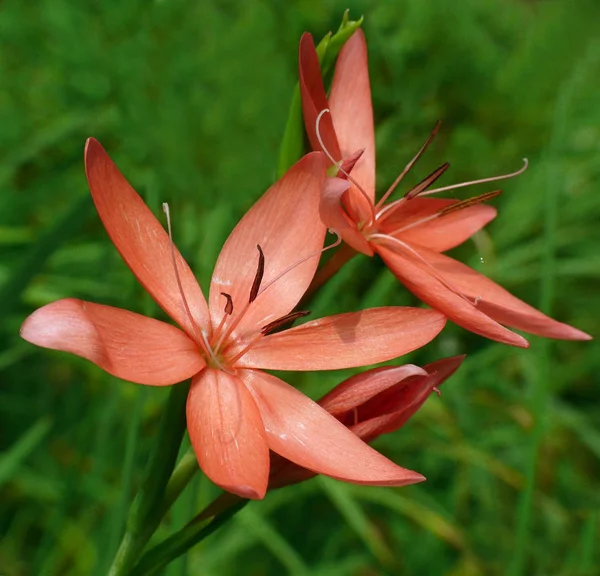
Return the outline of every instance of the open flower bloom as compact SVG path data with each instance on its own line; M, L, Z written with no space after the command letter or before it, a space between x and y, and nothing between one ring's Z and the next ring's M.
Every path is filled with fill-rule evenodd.
M307 154L265 193L236 226L223 247L213 272L208 303L193 273L153 214L126 180L97 141L89 139L85 152L86 172L95 205L110 238L133 273L164 311L182 328L121 309L73 299L60 300L39 309L26 319L21 330L22 338L40 346L70 352L86 358L117 377L147 385L168 385L193 378L187 403L187 422L190 438L201 468L217 485L246 498L263 498L269 477L269 449L306 468L351 482L401 485L421 481L423 476L399 467L369 447L328 412L283 381L261 370L329 370L364 365L396 358L429 342L443 327L446 319L437 311L395 307L372 309L312 321L271 335L271 331L299 315L290 313L308 286L316 270L326 231L318 216L319 195L326 177L326 162L322 153Z
M422 301L444 313L449 319L473 332L504 343L526 347L527 341L502 325L545 337L567 339L590 339L584 332L554 320L520 300L481 274L442 253L461 244L495 217L496 209L481 202L500 193L493 192L465 201L425 198L425 195L476 183L501 179L510 175L431 190L430 186L450 166L445 163L399 200L385 204L390 194L424 151L437 129L380 200L375 202L375 154L374 127L365 37L359 29L343 47L337 61L329 98L325 92L317 56L311 35L305 33L300 41L299 70L305 127L314 150L325 150L340 169L340 177L329 179L325 187L320 209L321 217L328 228L335 229L352 248L369 256L377 252L395 276Z
M402 427L420 408L432 392L439 392L438 387L456 371L464 359L464 355L436 361L421 368L413 365L376 368L354 376L343 382L322 398L318 403L365 442L371 442L381 435L393 432ZM282 487L312 478L316 474L279 457L272 459L271 477L269 484L270 489Z

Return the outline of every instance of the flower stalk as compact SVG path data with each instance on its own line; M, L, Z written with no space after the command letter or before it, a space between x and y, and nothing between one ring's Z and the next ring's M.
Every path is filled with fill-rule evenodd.
M153 448L144 480L133 502L127 523L126 531L109 572L109 576L126 576L140 556L147 543L160 523L167 509L162 504L167 486L173 470L181 442L186 429L185 404L191 383L185 382L171 387L166 407L162 415L156 442Z

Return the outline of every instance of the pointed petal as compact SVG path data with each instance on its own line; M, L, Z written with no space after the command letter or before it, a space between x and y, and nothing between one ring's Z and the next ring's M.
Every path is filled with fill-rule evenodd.
M269 470L269 454L266 435L260 413L252 396L238 377L218 370L206 369L193 379L187 402L187 423L190 439L202 470L217 485L244 498L262 499L266 492Z
M348 190L343 194L342 198L344 206L352 221L355 222L357 227L361 230L365 225L372 224L375 219L375 211L373 203L364 190L362 192L356 185L352 183Z
M129 311L74 299L64 299L49 304L37 310L26 319L21 328L21 335L25 340L42 347L73 353L91 361L112 375L140 384L153 385L171 385L189 378L204 367L205 363L194 343L185 333L173 326Z
M319 206L320 217L325 226L338 232L346 243L356 250L369 256L373 256L373 251L362 233L356 227L356 225L345 210L342 203L342 199L344 195L348 190L350 186L349 182L340 178L327 178L324 185Z
M261 285L263 287L290 267L312 254L311 258L289 271L255 299L234 332L241 335L248 331L254 331L290 312L309 286L318 264L326 230L319 217L319 202L326 175L325 159L322 153L310 153L297 163L255 203L233 230L220 253L213 275L210 292L210 306L213 322L218 324L223 315L224 301L222 291L231 295L233 302L233 317L242 312L248 303L251 289L257 271L258 257L257 245L261 246L265 259L264 274Z
M418 366L410 365L375 368L353 376L344 381L317 402L332 415L341 420L349 413L383 391L412 376L427 376L427 372Z
M299 53L299 82L302 100L303 115L306 131L313 150L321 151L321 146L317 138L316 123L319 113L323 110L329 108L321 74L320 65L311 33L304 33L300 40ZM342 160L340 150L334 129L331 114L326 113L321 118L319 127L322 140L328 152L338 161Z
M91 137L87 142L85 152L86 174L95 205L111 240L135 276L163 310L193 337L194 330L186 312L175 276L168 235L141 198L129 184L99 143ZM195 278L187 263L175 248L177 266L184 292L196 324L207 327L208 311L205 299Z
M367 47L363 31L359 29L354 33L341 50L337 60L329 101L333 122L343 158L349 156L357 150L364 149L362 156L352 170L352 176L363 188L373 202L375 191L375 149L374 124L368 68Z
M458 202L457 200L425 198L413 198L405 203L380 225L380 231L385 234L390 234L405 242L417 244L438 252L446 251L461 244L495 218L497 211L494 207L482 204L468 207L415 226L404 231L396 231L411 224L434 214L440 210Z
M465 355L440 360L424 367L427 371L425 377L417 376L410 377L385 390L358 408L354 416L357 423L349 426L351 430L366 442L371 442L380 435L394 432L400 428L417 412L433 391L437 388L456 371L464 359Z
M261 340L236 363L241 367L304 371L340 369L366 365L386 361L403 355L424 345L433 339L444 327L445 317L437 311L403 307L383 307L332 316L306 323L297 327L267 336Z
M424 366L423 369L430 375L435 377L430 383L436 387L440 385L457 371L460 366L467 356L465 354L446 358L435 361Z
M395 276L414 294L422 301L445 314L447 318L459 325L475 333L494 340L515 346L528 347L528 343L525 339L502 326L488 316L484 312L443 283L433 275L433 271L424 269L411 258L402 256L399 252L380 245L374 245L375 249Z
M340 232L352 227L353 223L344 210L342 204L342 195L347 191L350 186L349 181L339 178L327 178L324 184L319 205L319 214L322 221L328 229L333 229Z
M419 252L454 285L458 287L466 296L473 300L477 300L477 308L498 322L526 332L549 338L573 340L590 340L591 336L569 325L554 320L511 294L506 290L488 278L469 267L447 256L419 248Z
M253 396L258 406L266 429L269 446L273 451L303 467L345 481L360 484L401 486L425 480L420 474L401 468L371 448L316 403L291 386L271 375L256 370L243 370L238 373Z

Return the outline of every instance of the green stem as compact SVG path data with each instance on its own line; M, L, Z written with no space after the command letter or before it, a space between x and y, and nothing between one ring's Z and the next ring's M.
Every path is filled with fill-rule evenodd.
M166 406L161 419L157 440L150 458L145 480L141 486L131 508L127 524L127 528L109 572L109 576L124 576L128 575L151 537L160 523L165 511L163 504L165 490L174 467L181 442L186 429L185 408L190 382L172 386Z
M165 490L162 508L163 512L161 516L165 515L195 475L199 470L199 465L194 451L190 447L178 463L169 480Z
M131 572L129 576L150 576L157 574L171 562L186 552L192 547L200 542L215 531L232 517L247 504L250 500L238 500L235 504L217 516L207 524L200 521L204 513L180 530L147 552Z

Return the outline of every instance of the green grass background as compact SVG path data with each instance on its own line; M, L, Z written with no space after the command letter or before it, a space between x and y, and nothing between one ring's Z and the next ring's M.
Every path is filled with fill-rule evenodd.
M600 39L597 35L600 4L592 0L439 0L357 1L199 0L125 1L3 0L0 5L0 568L2 576L105 575L123 530L129 503L139 482L167 392L119 381L80 359L36 348L18 339L19 323L36 307L69 295L156 315L157 310L120 259L95 214L84 177L82 158L85 137L96 136L158 215L161 201L170 201L176 242L206 287L220 246L237 220L275 178L278 149L296 76L298 39L305 29L319 37L338 26L345 7L354 19L364 13L377 126L378 180L382 191L416 151L438 118L445 122L441 133L409 181L414 183L445 160L453 164L443 184L511 171L527 156L532 166L522 177L505 183L498 219L455 254L530 303L598 336L600 256ZM468 353L464 366L403 430L379 440L376 447L400 464L424 473L429 482L404 489L359 488L322 478L270 494L264 502L251 504L223 529L167 569L167 575L375 575L379 574L512 575L599 575L600 434L599 343L551 342L532 337L530 350L511 349L450 326L435 341L405 360L422 364L444 356ZM352 261L312 304L314 316L384 304L414 304L414 300L376 259L359 258ZM219 493L207 479L198 474L159 532L165 538ZM351 372L291 375L289 381L318 398ZM489 189L477 188L454 194L460 199Z

